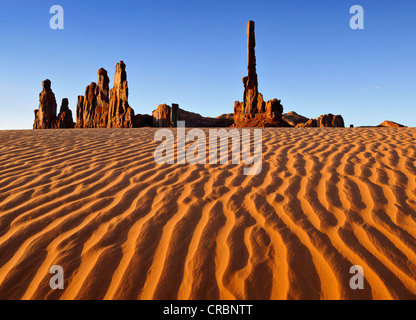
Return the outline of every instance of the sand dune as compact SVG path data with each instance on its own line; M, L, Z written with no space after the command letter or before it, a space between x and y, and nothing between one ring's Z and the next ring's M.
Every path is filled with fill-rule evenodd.
M416 128L306 129L264 129L263 134L264 168L259 176L243 176L243 165L156 165L152 156L158 143L153 140L155 129L140 129L17 131L0 131L0 299L397 299L416 299ZM65 290L51 290L49 268L60 264L65 271ZM354 265L363 266L365 273L365 289L356 291L350 289L350 269Z

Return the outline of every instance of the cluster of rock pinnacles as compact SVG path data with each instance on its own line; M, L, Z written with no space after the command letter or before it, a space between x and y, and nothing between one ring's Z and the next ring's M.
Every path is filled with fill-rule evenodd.
M217 118L206 118L194 113L188 112L179 108L177 104L168 105L163 103L149 115L135 115L134 111L129 105L126 66L122 60L116 65L113 89L109 88L110 81L106 70L102 68L98 70L98 84L93 82L85 88L85 96L78 96L76 111L77 123L73 122L72 113L68 106L68 99L63 99L59 114L57 115L57 106L54 94L51 89L51 80L43 80L43 88L39 100L39 109L35 111L34 129L67 128L128 128L149 126L156 127L176 127L179 120L185 121L187 126L200 127L294 127L344 127L343 116L330 114L321 116L316 119L308 119L301 116L295 117L296 121L285 121L281 100L275 99L265 102L262 95L258 90L258 82L256 69L255 42L255 25L254 21L249 21L247 26L248 76L243 78L244 94L242 102L236 101L234 105L234 114L225 114Z
M74 124L71 110L69 108L69 103L68 99L64 98L62 102L58 116L56 115L57 109L57 105L56 101L55 96L51 89L51 80L46 80L42 82L43 89L39 97L39 109L35 111L35 120L33 128L36 129L59 128L73 128Z
M43 83L43 90L40 94L39 110L35 110L35 118L34 129L63 128L131 128L141 121L151 121L151 116L134 115L134 110L128 105L128 88L127 81L126 66L122 60L116 65L114 79L114 85L112 89L109 88L110 81L106 70L102 68L98 70L98 84L94 82L87 86L85 92L85 96L78 96L76 111L77 123L73 122L72 114L68 107L68 99L64 99L62 105L61 110L58 116L56 114L56 105L55 96L51 89L51 81L46 79Z

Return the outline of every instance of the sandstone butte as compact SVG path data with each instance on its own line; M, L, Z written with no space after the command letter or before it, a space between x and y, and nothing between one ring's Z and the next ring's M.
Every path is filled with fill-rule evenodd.
M281 100L273 99L266 102L258 88L258 78L256 70L255 39L255 21L249 21L247 25L247 65L248 75L243 78L244 92L242 102L234 101L234 114L224 114L216 118L204 117L196 113L189 112L179 108L179 105L174 103L170 106L166 104L161 104L149 115L135 113L128 103L128 83L125 63L121 61L115 66L114 85L110 90L110 80L106 70L102 68L98 70L98 83L93 82L87 86L83 96L78 96L76 111L76 125L73 121L68 99L63 99L59 114L56 116L57 106L54 93L52 92L50 79L42 82L43 88L39 98L39 107L35 112L34 129L74 128L122 128L145 127L176 127L178 121L185 121L187 127L324 127L345 127L343 116L330 114L322 115L315 119L310 119L292 112L283 115L283 107ZM386 121L377 127L403 127L391 121Z

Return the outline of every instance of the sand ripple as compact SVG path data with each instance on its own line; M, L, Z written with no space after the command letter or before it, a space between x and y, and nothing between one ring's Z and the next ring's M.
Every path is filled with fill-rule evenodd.
M397 299L416 299L416 129L367 128L363 129L306 129L264 129L263 134L264 161L262 174L252 177L243 176L243 165L156 165L152 157L157 143L153 141L155 129L109 130L0 131L0 299ZM357 292L350 289L350 268L359 264L365 269L365 289ZM59 264L65 269L65 290L51 290L49 268Z

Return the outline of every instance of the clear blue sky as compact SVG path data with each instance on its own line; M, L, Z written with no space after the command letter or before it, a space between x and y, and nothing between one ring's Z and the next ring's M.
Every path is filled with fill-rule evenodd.
M34 117L33 110L37 109L42 80L49 78L59 106L62 98L68 98L75 118L76 97L83 94L88 83L97 82L97 71L101 66L108 70L112 87L115 64L120 60L126 62L130 95L129 103L137 113L150 113L161 103L179 103L181 108L208 116L214 116L233 112L233 101L242 100L243 92L242 77L246 75L246 24L249 19L256 22L256 50L260 91L267 100L275 98L281 99L286 112L293 110L308 117L316 117L327 113L342 114L347 125L377 125L386 119L416 127L416 2L412 0L387 1L383 0L268 0L164 0L138 1L48 0L24 1L0 0L0 71L0 129L32 129ZM365 12L365 30L353 30L349 28L350 7L356 4L363 5ZM56 3L64 8L64 30L49 29L49 8Z

